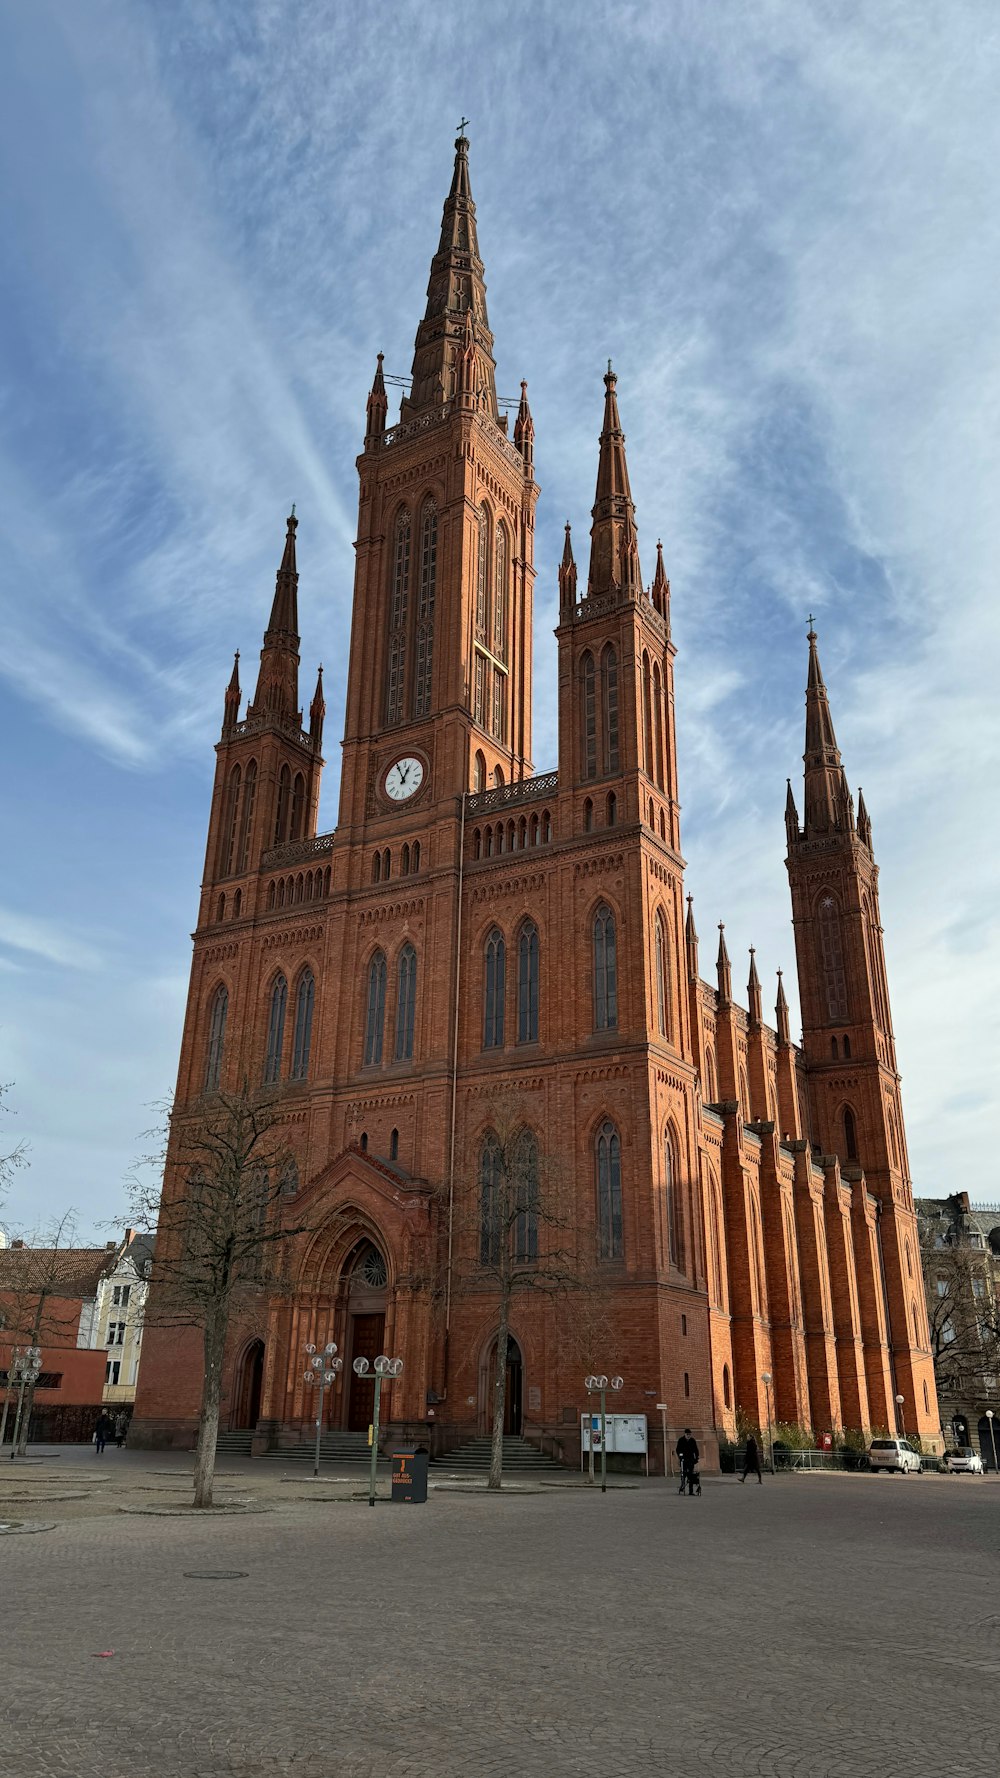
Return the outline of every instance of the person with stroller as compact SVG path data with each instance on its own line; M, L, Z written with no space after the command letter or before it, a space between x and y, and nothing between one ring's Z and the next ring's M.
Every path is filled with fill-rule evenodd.
M677 1440L676 1451L680 1465L681 1479L679 1493L683 1495L686 1487L688 1495L701 1494L701 1486L697 1471L699 1456L699 1447L689 1428L685 1428L681 1438Z

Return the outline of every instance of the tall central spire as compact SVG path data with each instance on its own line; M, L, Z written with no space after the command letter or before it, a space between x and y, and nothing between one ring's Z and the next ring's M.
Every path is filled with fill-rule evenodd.
M804 830L806 839L852 825L852 809L845 773L842 765L817 649L817 635L811 626L808 633L809 655L806 702L804 805Z
M410 395L402 401L401 419L405 420L442 405L461 391L466 400L499 423L493 354L493 337L489 330L483 264L479 254L475 207L470 188L467 139L463 134L456 140L453 179L444 207L439 245L431 264L425 313L416 334Z
M639 594L642 590L634 507L631 495L625 451L625 438L622 430L616 395L617 379L610 362L604 380L606 393L595 502L593 509L591 560L587 591L588 598L627 591Z
M270 617L264 636L256 689L252 706L248 710L248 716L266 713L298 721L298 686L299 642L297 608L298 573L296 559L296 540L297 520L293 506L287 525L283 556L277 572L275 590Z

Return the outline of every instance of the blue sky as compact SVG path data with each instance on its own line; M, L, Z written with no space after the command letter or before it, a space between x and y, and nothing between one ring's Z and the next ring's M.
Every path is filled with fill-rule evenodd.
M330 715L321 827L335 824L359 447L375 354L407 373L461 115L470 116L471 163L502 394L529 378L541 496L537 537L536 766L555 765L555 569L568 516L584 560L607 357L614 357L647 580L661 534L674 593L683 837L707 970L722 917L738 981L753 942L769 999L775 967L794 968L782 822L785 778L801 773L806 614L813 610L851 788L862 784L873 818L914 1188L1000 1199L988 1158L1000 1103L997 1058L997 635L1000 198L1000 22L989 3L711 2L335 4L330 0L35 0L0 8L0 553L3 854L0 869L0 1081L13 1081L10 1132L32 1148L1 1215L15 1227L74 1204L84 1227L117 1213L128 1166L175 1071L222 693L237 645L250 665L259 646L290 501L298 502L304 685L323 658Z

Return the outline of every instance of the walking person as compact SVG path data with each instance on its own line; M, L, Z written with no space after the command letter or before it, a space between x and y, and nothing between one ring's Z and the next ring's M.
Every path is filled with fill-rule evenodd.
M694 1495L695 1491L700 1492L700 1483L697 1483L696 1468L699 1457L699 1447L689 1428L685 1428L683 1434L677 1441L676 1452L680 1464L681 1480L679 1493L683 1495L686 1487L689 1495Z
M116 1447L120 1449L124 1446L130 1418L121 1410L115 1417L114 1424L114 1432Z
M746 1445L743 1470L741 1476L741 1483L745 1483L748 1474L756 1474L758 1484L762 1486L762 1476L759 1447L754 1436L749 1434Z
M113 1430L113 1423L110 1417L102 1410L95 1425L94 1438L97 1455L103 1455L107 1441Z

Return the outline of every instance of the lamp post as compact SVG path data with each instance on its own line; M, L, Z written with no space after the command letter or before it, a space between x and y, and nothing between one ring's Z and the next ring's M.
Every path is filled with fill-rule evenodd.
M769 1471L774 1475L774 1450L772 1429L771 1390L772 1375L766 1371L760 1374L765 1387L767 1410L767 1438L769 1453Z
M324 1397L325 1389L334 1385L338 1374L343 1368L343 1359L337 1355L338 1349L335 1342L330 1341L324 1346L322 1354L318 1353L315 1344L309 1343L304 1347L310 1365L304 1373L304 1381L307 1386L318 1386L318 1397L314 1462L314 1478L319 1476Z
M610 1384L607 1375L592 1375L585 1378L585 1386L589 1393L600 1393L601 1437L601 1491L606 1494L606 1394L609 1387L614 1392L620 1391L623 1386L623 1378L619 1376L611 1377ZM591 1449L593 1444L593 1438L591 1432Z
M671 1475L667 1441L667 1419L668 1407L666 1403L656 1403L657 1410L661 1416L663 1451L664 1473L665 1479Z
M986 1412L986 1416L988 1420L993 1458L993 1464L994 1472L998 1470L997 1451L994 1424L994 1410L990 1408Z
M904 1407L905 1399L902 1394L897 1394L895 1397L900 1435L905 1441L905 1426Z
M375 1499L379 1428L381 1387L384 1378L394 1379L401 1374L404 1361L400 1358L390 1358L382 1355L375 1358L372 1367L366 1357L355 1358L352 1369L359 1378L368 1378L374 1371L374 1389L373 1418L371 1430L371 1447L369 1505L374 1507Z
M25 1351L11 1360L11 1373L18 1388L18 1411L14 1420L14 1435L11 1439L11 1464L18 1453L18 1445L21 1435L21 1415L25 1409L25 1391L41 1377L41 1346L25 1346Z

